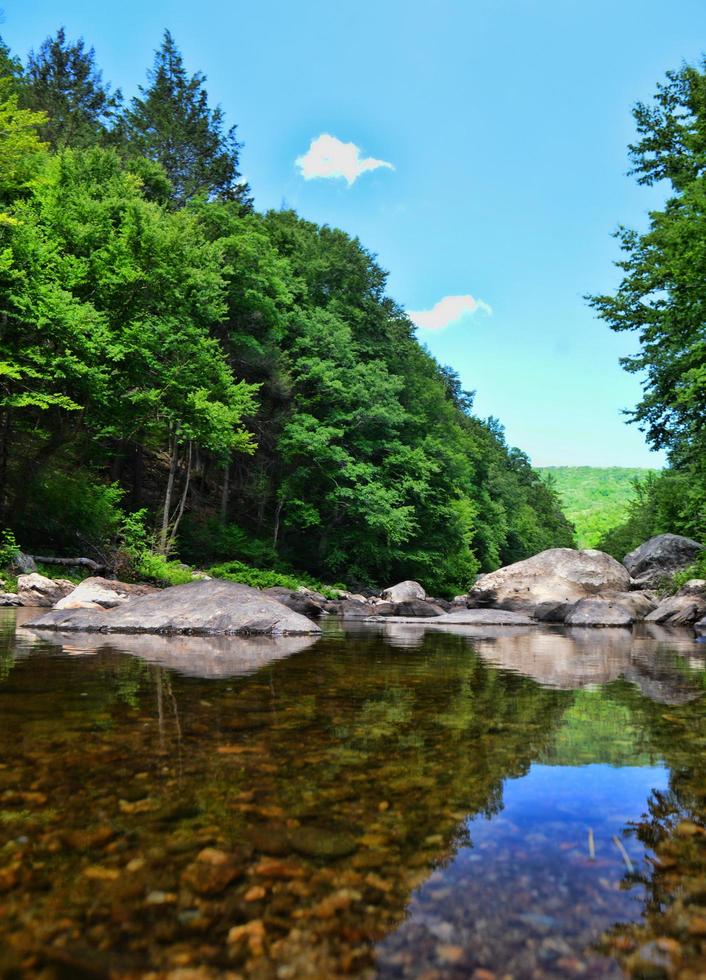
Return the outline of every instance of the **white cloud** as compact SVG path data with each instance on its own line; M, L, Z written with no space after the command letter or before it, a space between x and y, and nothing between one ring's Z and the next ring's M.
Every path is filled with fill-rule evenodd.
M350 186L365 172L382 168L395 169L391 163L370 157L362 157L360 148L351 142L345 143L330 134L322 134L311 141L308 151L294 161L305 180L320 178L327 179L344 178Z
M417 311L408 311L409 316L417 327L429 330L441 330L467 316L480 311L488 315L492 315L492 309L488 304L469 295L453 295L444 297L429 310Z

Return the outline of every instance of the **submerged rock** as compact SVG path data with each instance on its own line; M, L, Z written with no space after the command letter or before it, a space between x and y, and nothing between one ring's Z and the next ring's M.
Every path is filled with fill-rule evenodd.
M688 568L694 561L703 549L703 545L690 538L673 534L661 534L650 539L624 557L623 563L634 580L641 585L646 586L658 585L661 581L677 572Z
M626 592L630 587L630 576L625 567L610 556L600 551L558 548L548 550L530 558L481 576L467 597L469 606L494 606L500 609L524 611L531 614L536 607L546 608L546 604L574 603L588 596L607 591Z
M348 833L308 826L293 828L289 833L289 841L293 850L304 856L325 859L330 859L342 857L352 854L357 850L357 844L354 838Z
M282 635L320 633L320 628L309 619L289 609L276 599L249 587L222 580L194 582L161 590L145 596L138 596L112 609L55 609L22 626L38 629L116 633L162 633Z

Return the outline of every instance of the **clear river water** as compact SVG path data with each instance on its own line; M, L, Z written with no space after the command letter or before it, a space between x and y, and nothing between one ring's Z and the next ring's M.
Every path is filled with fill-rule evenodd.
M41 634L15 626L29 611L1 610L0 620L0 978L177 980L363 977L490 980L555 977L679 976L699 976L706 933L706 877L702 863L706 793L706 647L689 631L554 628L430 631L416 625L352 626L329 620L322 637L262 639Z

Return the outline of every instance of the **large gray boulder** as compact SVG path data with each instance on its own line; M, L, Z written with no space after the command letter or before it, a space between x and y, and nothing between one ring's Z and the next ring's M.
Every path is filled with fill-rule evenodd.
M55 609L103 608L107 609L123 604L136 596L149 594L156 591L156 587L142 583L136 584L125 583L94 576L85 579L54 605Z
M383 600L394 603L399 603L426 599L426 592L419 582L411 580L406 580L384 590L381 595Z
M74 590L75 583L62 579L51 579L36 572L19 575L17 593L21 605L27 606L50 607Z
M676 572L686 569L693 563L703 549L700 543L687 537L668 533L653 537L625 556L622 562L634 580L642 587L656 586Z
M208 580L188 583L134 598L112 609L54 609L39 618L23 625L36 629L117 633L213 634L280 635L317 634L321 629L309 619L289 609L276 599L250 587L222 580Z
M468 597L468 605L472 607L486 606L532 613L536 607L547 608L547 604L572 604L586 597L605 592L627 592L630 587L630 576L625 567L610 556L597 550L577 550L565 548L548 549L532 557L479 577Z
M582 627L631 627L635 622L645 619L654 608L655 603L641 592L628 592L624 593L608 593L585 597L573 605L564 618L564 623L569 626Z

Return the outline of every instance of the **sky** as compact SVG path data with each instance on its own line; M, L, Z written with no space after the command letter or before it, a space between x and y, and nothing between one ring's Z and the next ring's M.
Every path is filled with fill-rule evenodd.
M201 0L123 0L119 6L85 0L1 0L4 15L0 33L21 58L63 23L70 38L81 36L94 48L105 78L131 97L143 81L165 27L172 31L189 71L204 71L211 102L221 104L242 141L241 169L250 183L259 209L292 207L309 219L339 227L360 239L389 273L389 293L413 315L419 338L440 361L456 368L465 387L476 391L476 413L495 416L505 425L508 441L528 453L535 465L661 466L664 457L649 451L640 432L622 413L640 398L640 379L621 370L619 359L637 349L634 335L614 334L592 313L583 296L616 288L619 249L612 234L619 224L644 229L648 211L663 201L662 188L642 188L628 175L627 146L634 134L631 106L650 99L666 71L697 60L706 48L705 0L463 0Z

